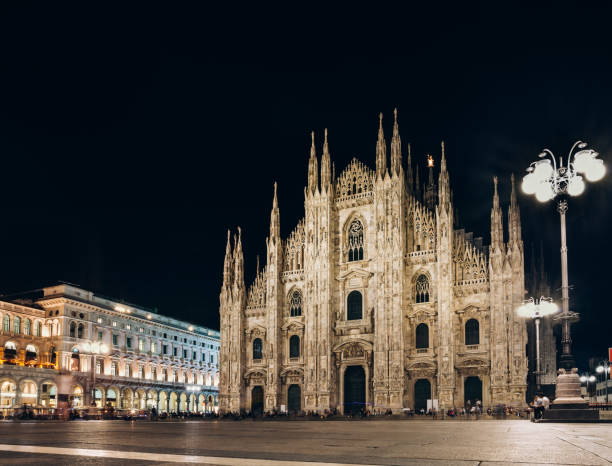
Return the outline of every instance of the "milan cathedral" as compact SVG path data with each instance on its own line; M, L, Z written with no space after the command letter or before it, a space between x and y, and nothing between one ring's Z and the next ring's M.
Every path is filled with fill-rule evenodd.
M505 234L496 177L493 181L490 244L457 227L443 142L436 181L433 156L428 157L428 181L420 187L418 165L414 177L409 144L404 165L396 110L389 155L380 114L375 171L354 158L337 178L329 150L327 129L319 162L313 132L304 205L306 214L287 238L281 238L279 204L275 183L265 264L248 289L244 282L244 261L240 228L232 240L228 231L220 304L221 341L220 356L220 408L222 412L316 411L356 412L365 409L376 412L393 410L461 407L468 403L524 405L527 384L526 323L515 314L525 295L524 258L520 216L513 179Z

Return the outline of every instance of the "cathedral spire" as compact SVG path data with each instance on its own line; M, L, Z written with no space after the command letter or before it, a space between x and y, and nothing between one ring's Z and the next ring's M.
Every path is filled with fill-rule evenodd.
M438 200L440 205L446 205L451 203L451 199L449 177L446 164L445 151L445 145L443 140L441 146L441 154L440 171L438 185Z
M437 201L437 194L436 185L434 181L433 169L434 165L434 160L432 156L428 154L427 159L427 163L429 175L427 184L424 189L423 195L423 199L425 204L432 212L435 208Z
M315 138L314 130L311 134L311 138L312 142L311 145L309 162L308 167L308 192L313 195L318 189L318 163L316 155L315 143L314 136Z
M270 239L280 239L280 224L278 203L277 194L277 184L275 181L274 186L274 190L273 205L271 213L270 230Z
M407 158L406 179L406 183L408 194L411 195L413 194L414 184L412 168L411 153L411 147L410 142L407 147Z
M419 201L421 201L420 182L419 177L419 167L418 162L416 168L415 187L415 198Z
M494 250L501 250L503 243L503 235L502 214L499 203L498 186L498 181L497 177L493 177L494 184L494 188L493 205L491 213L491 248Z
M236 240L235 238L235 248L233 257L234 265L234 288L240 290L244 290L244 259L242 247L241 234L241 229L242 228L238 227L238 235Z
M517 201L514 174L511 174L511 194L510 205L508 213L509 244L517 244L521 242L521 231L520 212Z
M230 235L230 231L228 228L227 235L227 240L225 256L224 260L223 279L223 287L230 286L232 282L232 255Z
M392 139L391 144L391 175L399 175L401 171L402 162L401 145L401 139L399 134L398 117L398 112L396 107L394 110L394 122Z
M328 191L331 183L330 179L331 175L331 163L328 144L328 131L325 127L324 139L323 152L321 163L321 191Z
M384 134L382 124L383 115L381 112L379 115L379 123L378 138L376 146L376 172L378 176L383 177L387 171L386 143L384 138Z

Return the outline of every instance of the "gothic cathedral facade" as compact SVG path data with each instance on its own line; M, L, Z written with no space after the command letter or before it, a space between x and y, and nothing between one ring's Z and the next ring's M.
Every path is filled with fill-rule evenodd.
M220 353L220 408L222 412L255 411L380 411L427 408L436 402L441 410L481 400L483 406L502 404L523 405L525 400L527 374L526 323L514 313L525 297L524 258L519 209L512 178L512 192L507 214L508 231L504 240L503 218L495 177L491 221L491 245L456 227L444 146L442 142L437 184L433 172L433 157L428 159L429 179L421 190L417 171L414 179L409 146L404 167L396 112L389 159L380 115L375 171L354 158L337 178L328 148L327 129L319 167L313 134L305 192L305 215L287 238L281 238L277 189L275 183L266 263L247 290L244 281L244 262L240 228L232 241L228 232L220 305L221 344Z

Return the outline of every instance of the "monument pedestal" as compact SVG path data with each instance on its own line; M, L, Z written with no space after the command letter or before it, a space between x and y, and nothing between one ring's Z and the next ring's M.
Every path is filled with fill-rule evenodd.
M581 395L581 384L576 368L574 368L568 373L563 369L559 369L558 374L556 388L556 397L548 410L544 411L542 419L536 422L599 422L599 411L589 408L588 401L584 400Z

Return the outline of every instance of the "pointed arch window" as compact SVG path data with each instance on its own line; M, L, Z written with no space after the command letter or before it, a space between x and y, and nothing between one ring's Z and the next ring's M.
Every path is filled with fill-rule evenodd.
M479 324L478 320L472 318L467 321L465 325L465 345L479 345Z
M348 242L347 246L348 250L348 262L364 260L364 228L362 222L356 219L351 222L348 231Z
M261 360L262 358L262 341L260 338L256 338L253 342L253 360Z
M30 319L26 318L24 321L24 334L27 335L31 335L31 323L32 323Z
M34 329L34 336L40 337L41 335L42 337L42 323L39 321L38 320L35 324Z
M295 335L290 336L289 345L289 354L290 358L299 358L300 354L300 340L299 336Z
M416 349L425 349L429 348L429 332L428 325L424 323L420 323L416 328L415 336L416 344Z
M69 336L74 339L76 330L76 326L75 322L70 322L69 331Z
M363 311L362 313L363 303L363 299L362 294L358 291L352 291L347 298L347 320L358 320L362 319Z
M429 302L430 298L430 284L429 280L427 276L422 274L417 277L415 284L415 303L422 303Z
M295 290L291 293L290 300L290 317L302 316L302 294L300 290Z
M3 327L2 327L4 332L10 332L10 318L8 314L5 314L3 317Z
M78 329L77 334L78 338L83 338L84 328L83 324L81 322L78 326Z

